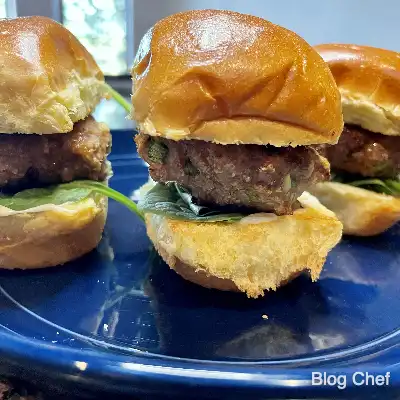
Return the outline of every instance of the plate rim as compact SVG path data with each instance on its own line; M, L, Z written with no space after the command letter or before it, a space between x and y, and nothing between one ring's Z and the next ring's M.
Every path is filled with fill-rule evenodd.
M283 390L301 387L311 389L318 389L311 385L311 371L323 371L338 375L338 365L322 365L312 368L303 366L292 368L283 368L277 365L269 366L256 363L226 362L222 363L206 360L191 360L179 358L169 359L163 356L118 354L96 348L90 349L78 349L59 344L45 343L35 338L27 338L0 331L0 349L1 359L3 363L7 360L20 366L28 366L32 370L56 371L67 375L65 376L95 377L98 384L107 388L107 380L98 379L112 376L122 382L121 389L129 387L133 390L152 382L161 382L169 386L185 386L190 382L204 388L221 388L243 387L264 390ZM367 371L365 366L346 364L340 366L340 374L351 376L354 372L362 370L377 374L399 367L398 357L384 357L387 361L392 360L392 364L377 363L369 365ZM400 387L400 374L394 375L391 381L391 388ZM348 379L348 388L354 387L351 379Z

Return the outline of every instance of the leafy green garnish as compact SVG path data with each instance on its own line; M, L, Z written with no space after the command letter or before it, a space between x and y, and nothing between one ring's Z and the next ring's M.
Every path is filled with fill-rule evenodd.
M129 113L131 112L132 107L130 103L119 93L108 84L106 83L104 83L104 85L108 93Z
M355 180L350 177L343 174L340 175L336 174L332 180L343 183L357 187L361 187L378 193L382 193L387 194L393 196L400 196L400 181L392 179L385 179L371 178L359 179Z
M400 182L398 180L394 180L388 179L390 180L385 180L386 185L390 187L390 188L396 195L400 195Z
M386 179L385 181L378 179L367 179L363 180L359 180L347 183L350 185L358 187L362 187L367 189L378 193L382 193L390 195L393 195L400 194L400 192L396 192L396 190L393 190L390 185L388 185Z
M73 183L76 187L85 188L90 188L94 194L95 193L101 194L110 198L116 201L125 206L143 220L145 219L142 213L138 208L137 204L133 201L121 193L115 190L100 182L84 180L80 181L71 182L71 186Z
M16 211L21 211L36 207L42 206L48 204L59 205L67 203L71 203L78 202L85 199L92 193L92 189L83 187L70 187L70 184L64 184L48 188L38 188L25 190L12 195L1 195L0 200L0 205Z
M81 201L94 194L100 194L111 198L124 205L143 220L144 218L142 214L138 209L136 203L120 193L100 182L85 180L80 181L75 181L46 188L38 188L25 190L12 195L0 195L0 205L16 211L21 211L48 204L60 205L68 203L73 203Z
M145 213L147 212L164 216L173 219L186 220L190 220L202 222L218 222L222 221L229 222L234 222L242 219L246 215L238 213L224 213L219 210L195 204L192 195L185 189L174 182L170 182L166 184L158 183L144 195L138 204L139 210Z

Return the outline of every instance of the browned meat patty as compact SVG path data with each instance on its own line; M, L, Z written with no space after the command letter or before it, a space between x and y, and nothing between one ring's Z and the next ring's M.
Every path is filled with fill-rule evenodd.
M76 123L72 132L65 134L42 135L30 134L0 134L0 186L2 191L14 191L57 183L67 182L78 179L88 179L100 181L106 179L107 171L105 163L111 141L110 132L104 124L97 123L91 116Z
M320 181L329 179L329 164L314 149L306 147L288 148L276 148L271 146L249 145L220 145L198 140L184 141L175 141L138 134L135 139L140 156L149 164L150 174L155 181L162 182L175 181L190 190L200 204L209 205L216 204L222 206L244 207L260 211L273 212L279 215L290 214L297 205L297 199L307 187Z
M331 164L332 169L344 171L354 174L359 174L366 177L376 177L389 178L396 177L400 171L400 138L375 133L365 130L358 126L350 125L345 125L343 132L337 145L325 147L325 153Z

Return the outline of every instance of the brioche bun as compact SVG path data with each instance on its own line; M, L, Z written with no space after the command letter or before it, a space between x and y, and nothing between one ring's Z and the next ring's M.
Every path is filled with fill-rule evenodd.
M345 123L358 125L370 131L383 134L396 136L400 135L400 54L396 52L372 47L343 44L325 44L314 47L329 65L341 94L344 120Z
M49 134L71 132L74 123L87 117L105 94L103 74L93 58L85 48L66 28L54 21L44 17L35 16L21 18L0 20L0 133L28 133Z
M260 18L229 11L213 10L195 10L172 15L158 22L142 39L132 70L133 87L132 92L132 118L136 121L141 132L174 140L195 139L225 144L270 144L275 146L306 145L321 143L336 143L343 127L340 96L329 69L314 49L293 32Z
M13 269L27 269L49 267L66 263L87 253L96 247L101 238L105 222L107 210L107 198L101 197L97 199L89 198L77 203L60 205L61 206L48 205L25 211L16 212L4 207L0 207L0 268Z
M318 184L309 191L318 198L321 203L334 212L343 224L343 233L358 236L370 236L377 235L388 229L400 220L400 199L384 194L377 193L364 189L345 184L334 182L326 182Z
M223 290L246 292L248 297L257 297L263 295L264 290L275 290L280 286L303 272L309 272L313 281L317 280L323 267L327 254L341 239L342 225L333 213L325 208L311 195L305 193L298 199L304 208L295 211L293 215L277 216L273 214L255 214L235 223L204 223L171 219L150 213L146 213L145 217L148 235L159 253L167 264L185 279L205 287Z

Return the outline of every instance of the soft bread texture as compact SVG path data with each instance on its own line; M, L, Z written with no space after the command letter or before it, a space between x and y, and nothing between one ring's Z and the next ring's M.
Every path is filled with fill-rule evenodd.
M387 135L400 136L400 54L396 52L372 47L343 44L325 44L314 47L329 65L341 94L344 119L345 123L358 125L370 131Z
M36 210L14 213L0 217L0 268L13 269L28 269L48 267L60 265L84 255L96 247L102 237L107 211L107 199L103 197L95 200L91 198L77 203L45 208L41 211Z
M48 18L35 16L21 18L0 20L0 133L27 133L50 134L71 132L74 122L85 119L105 95L104 78L102 73L93 58L80 42L63 26Z
M203 223L170 219L163 216L147 213L145 217L148 235L165 262L180 275L186 279L208 288L246 292L248 297L257 297L263 295L264 290L275 290L304 271L310 273L312 280L317 280L323 267L328 252L340 241L343 226L333 213L325 208L311 195L305 193L298 199L304 208L296 210L293 215L279 216L268 214L255 214L235 223Z
M321 203L334 212L343 224L343 232L346 234L360 236L370 236L377 235L388 229L400 220L400 199L384 194L380 194L364 189L345 184L334 182L324 182L317 185L310 190L312 194L319 198Z
M153 136L160 135L172 140L195 139L222 143L271 144L275 146L304 145L323 143L336 143L343 127L340 96L331 73L317 52L295 33L260 18L228 11L214 10L197 10L172 15L158 22L142 39L132 70L133 88L132 102L133 106L132 117L142 132Z

